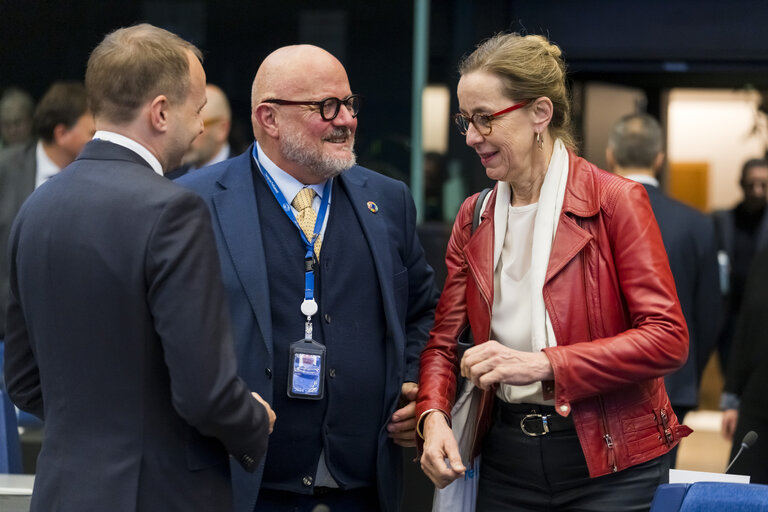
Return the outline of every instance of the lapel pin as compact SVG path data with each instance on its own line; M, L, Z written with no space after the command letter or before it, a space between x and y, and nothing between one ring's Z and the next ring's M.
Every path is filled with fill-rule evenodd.
M367 204L368 209L373 213L377 213L378 211L378 207L375 202L371 201L368 201Z

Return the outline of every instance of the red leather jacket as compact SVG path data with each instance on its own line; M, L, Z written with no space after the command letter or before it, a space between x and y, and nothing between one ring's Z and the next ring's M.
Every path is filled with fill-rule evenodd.
M591 478L645 462L665 453L693 430L677 422L664 387L663 376L680 367L687 359L688 336L662 239L643 186L606 172L570 152L568 182L543 289L544 300L557 340L557 346L545 349L554 371L554 381L544 382L545 398L554 398L556 409L562 416L572 415ZM475 234L470 233L477 194L464 202L457 216L445 258L449 273L436 312L435 325L421 359L417 417L421 419L424 412L435 408L450 416L455 389L457 335L468 319L477 344L489 340L494 277L493 261L494 227L493 213L496 196L494 188ZM495 388L483 394L473 454L479 453L482 438L489 426Z

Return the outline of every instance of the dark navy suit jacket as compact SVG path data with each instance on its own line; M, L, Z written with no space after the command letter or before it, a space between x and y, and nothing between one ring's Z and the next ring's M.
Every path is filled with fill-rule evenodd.
M718 279L717 248L713 222L709 217L688 206L665 195L656 186L644 185L648 193L654 214L659 225L685 319L687 323L690 337L688 360L682 368L665 377L665 383L672 405L693 408L698 407L698 391L702 372L716 344L721 318L721 302Z
M405 184L356 165L337 178L349 197L370 249L376 270L376 276L360 276L360 279L379 279L386 323L387 356L385 374L383 423L379 432L379 446L377 460L377 485L383 511L398 511L402 492L401 469L402 450L388 438L385 425L397 407L402 384L406 381L417 382L420 354L433 322L433 313L437 300L432 270L428 265L416 234L414 202ZM274 393L285 393L284 389L273 389L272 366L285 363L273 360L272 306L268 294L268 278L264 261L269 255L258 221L260 212L254 193L252 147L239 156L184 176L178 182L202 195L210 207L232 317L240 373L250 387L271 403ZM262 469L250 475L233 466L235 505L236 512L252 512L260 483ZM370 200L379 207L375 214L367 207ZM355 415L355 404L348 404L348 415ZM353 319L334 319L343 322Z
M267 446L268 421L264 407L254 400L244 382L237 375L225 295L219 275L219 264L206 205L198 196L160 176L137 153L109 142L97 140L88 143L76 161L36 190L24 204L12 228L10 248L10 296L5 347L5 374L9 395L20 408L45 419L45 436L38 462L31 511L44 512L84 510L147 511L231 510L232 502L227 451L237 457L243 465L255 469Z

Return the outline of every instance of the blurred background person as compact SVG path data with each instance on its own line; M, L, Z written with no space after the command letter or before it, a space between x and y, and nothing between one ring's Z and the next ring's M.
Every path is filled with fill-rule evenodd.
M575 155L570 125L570 109L560 49L541 36L510 33L490 37L459 65L457 125L496 186L489 196L478 228L470 234L477 194L465 201L456 220L446 258L448 273L427 348L422 352L417 409L417 431L423 435L422 469L441 488L466 473L449 421L458 369L480 390L478 426L470 454L481 454L477 510L647 510L657 486L667 479L668 452L692 430L679 424L663 386L663 376L683 365L687 355L687 332L661 237L646 193L640 185L609 174ZM456 338L468 319L476 343L457 361Z
M5 313L9 287L7 243L12 223L23 202L35 189L72 162L95 132L93 116L88 109L85 88L81 82L61 81L53 84L42 97L35 110L32 124L37 140L16 144L0 152L0 248L0 343L5 337ZM36 457L42 437L42 423L35 417L22 411L19 416L19 424L25 428L24 443L24 470L34 473ZM3 358L0 351L0 363Z
M655 217L658 223L675 282L678 297L689 330L689 346L688 359L681 369L665 376L665 386L675 412L681 421L699 404L699 390L702 374L716 343L721 317L721 305L718 277L717 250L713 221L710 217L664 194L660 189L658 180L664 159L663 132L657 120L644 112L624 116L613 125L606 150L606 159L610 171L642 184L647 191ZM671 453L673 466L678 446Z
M204 127L202 132L194 141L182 160L182 165L177 169L165 174L170 179L174 179L196 169L220 162L230 157L232 153L228 140L231 128L231 110L229 102L224 92L217 85L207 84L206 88L207 102L201 113Z
M6 246L12 223L24 200L40 185L74 160L84 146L93 136L95 130L93 117L88 109L85 88L81 82L56 82L49 88L40 101L34 113L34 125L37 141L15 146L0 153L0 243L4 249L0 253L0 312L0 340L4 339L5 329L5 309L8 292L8 264Z
M11 87L6 89L0 98L0 148L27 143L33 137L32 130L32 120L35 103L31 95L22 89Z
M747 280L740 312L735 327L731 353L723 392L732 398L723 404L722 435L733 443L729 460L734 458L740 449L743 438L750 431L756 431L759 441L742 453L728 472L736 474L749 475L751 483L768 484L768 392L768 297L768 250L762 250L755 256Z
M743 165L739 182L743 195L742 201L733 208L726 210L719 210L713 213L718 241L719 257L722 258L721 263L727 273L727 287L724 291L725 303L725 316L717 347L722 371L726 373L729 363L729 357L735 326L740 310L747 279L747 275L756 252L768 248L768 215L766 215L766 202L768 195L768 160L761 158L747 160Z

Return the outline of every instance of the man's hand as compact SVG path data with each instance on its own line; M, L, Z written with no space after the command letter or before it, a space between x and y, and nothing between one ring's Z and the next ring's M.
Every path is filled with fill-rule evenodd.
M466 469L462 462L456 440L444 414L439 411L432 411L425 417L423 428L424 440L423 453L421 457L421 466L423 471L437 487L442 489L455 480L463 475Z
M402 385L401 398L401 403L403 406L394 412L387 428L390 437L396 445L407 447L416 447L415 433L416 419L415 415L416 407L416 400L418 392L418 385L413 382L406 382Z
M252 392L252 396L264 406L268 414L269 420L269 433L271 434L273 430L274 424L276 420L276 415L275 413L267 402L261 398L259 394L255 392Z
M515 350L507 347L494 340L489 341L468 349L461 360L461 375L469 379L477 387L483 390L488 390L493 384L500 383L515 385L525 385L554 378L554 373L548 358L544 352L527 352Z
M730 441L733 441L733 437L738 423L738 409L727 409L723 411L721 429L721 433L724 438Z

